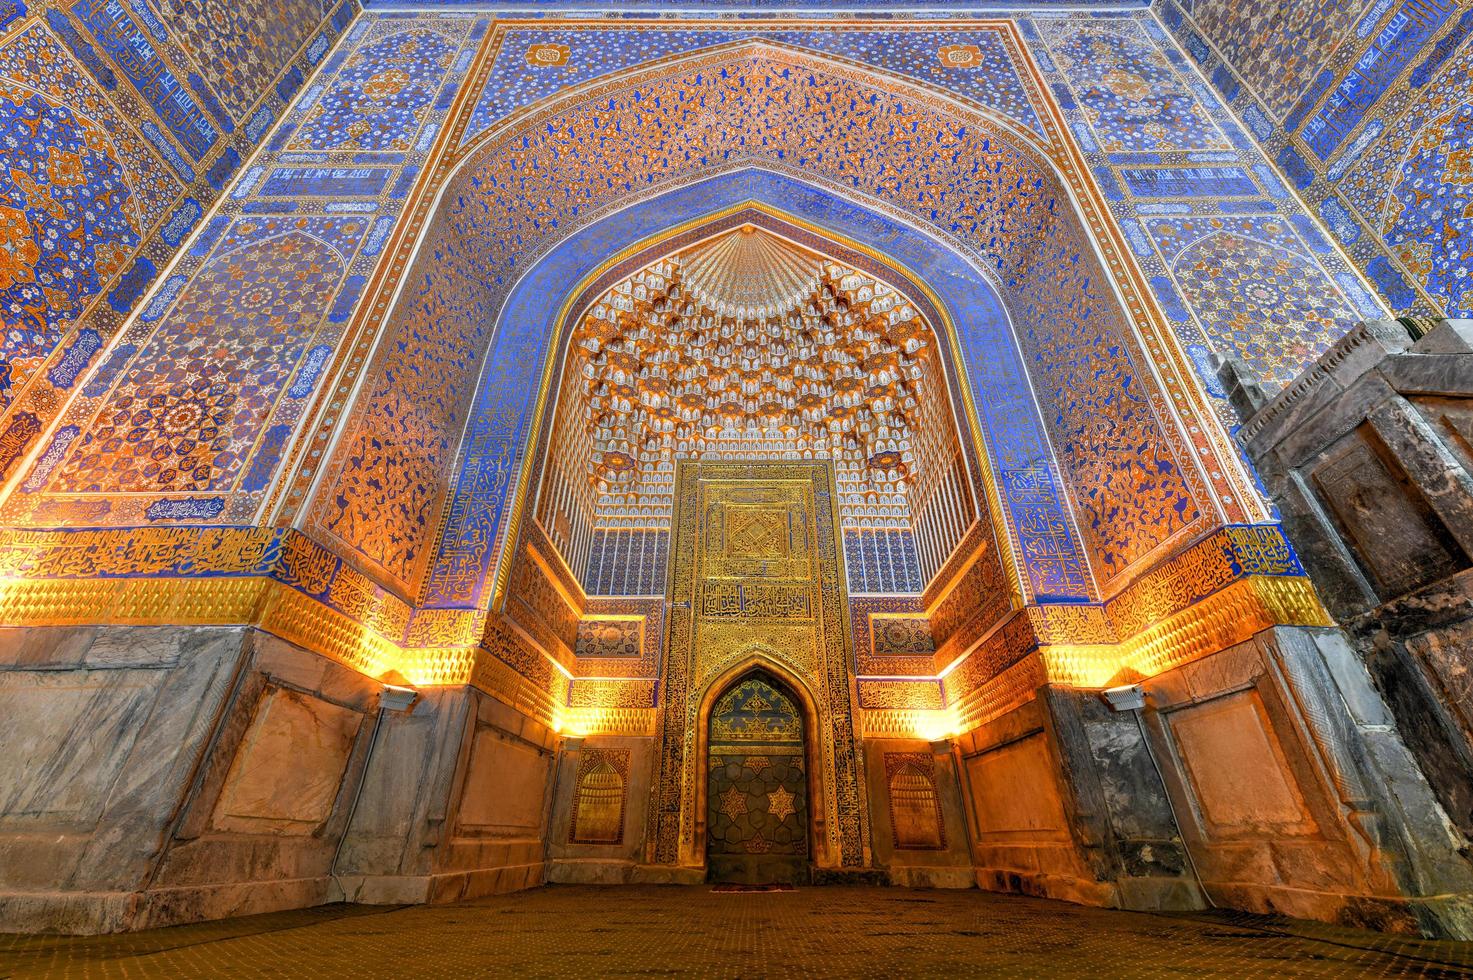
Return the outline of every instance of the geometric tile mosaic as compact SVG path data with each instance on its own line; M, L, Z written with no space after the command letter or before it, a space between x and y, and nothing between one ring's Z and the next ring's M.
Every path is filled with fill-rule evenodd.
M1224 53L1245 77L1252 79L1269 111L1278 119L1286 115L1313 80L1322 62L1352 25L1365 0L1188 0L1188 11L1201 28L1218 43Z
M19 389L60 343L65 331L122 266L179 187L152 150L106 100L102 91L43 27L33 26L0 51L0 139L4 140L6 166L0 170L0 246L4 264L0 274L0 306L5 316L0 387Z
M920 575L912 532L907 529L879 529L869 530L845 529L844 542L848 587L851 593L871 593L892 594L920 592L925 584Z
M1390 190L1379 230L1389 248L1433 300L1454 316L1473 316L1473 104L1466 102L1431 121L1419 131Z
M1332 339L1356 318L1356 313L1298 243L1280 218L1154 218L1145 224L1166 259L1196 320L1201 324L1212 349L1237 354L1265 381L1283 385L1323 351Z
M669 25L591 27L578 31L522 26L502 33L497 56L464 138L469 141L495 121L564 89L678 54L687 54L750 39L760 39L800 49L831 53L943 87L1039 132L1040 124L1028 94L995 30L933 29L922 25L895 23L880 30L837 23L827 30L783 30L747 24L738 29L714 25L698 28Z
M1241 356L1271 388L1284 382L1361 318L1385 314L1355 271L1337 254L1318 225L1299 205L1262 151L1223 109L1160 27L1149 18L1038 17L1023 21L1025 37L1037 32L1048 79L1057 76L1079 108L1065 107L1065 114L1090 125L1081 135L1090 165L1203 386L1224 423L1237 421L1218 390L1213 354ZM1159 77L1150 90L1174 93L1178 136L1167 131L1163 146L1178 152L1146 151L1141 143L1115 138L1096 119L1089 95L1107 78L1128 90L1127 81L1144 75L1151 64ZM1130 45L1093 43L1093 59L1061 57L1061 48L1099 35L1130 40ZM1197 132L1198 120L1212 119L1208 133ZM1161 133L1166 115L1152 119Z
M422 111L434 96L456 48L456 40L433 30L420 29L396 32L361 45L312 110L308 118L291 141L294 149L407 150L419 127Z
M0 274L0 308L6 312L0 355L0 473L9 478L22 472L16 462L40 450L40 438L48 428L67 432L83 420L58 418L135 307L287 105L357 9L355 0L248 0L227 4L177 0L163 17L149 0L77 0L64 4L7 4L2 16L8 32L0 44L0 133L7 161L0 179L0 241L6 254Z
M304 157L285 148L324 88L316 85L305 90L265 154L235 183L220 214L202 228L181 261L108 357L98 358L90 378L73 399L65 419L82 431L64 443L53 441L19 493L3 504L7 520L75 524L254 521L305 414L321 392L354 304L380 255L396 211L424 157L423 149L381 154L365 167L356 146ZM470 18L418 18L419 30L378 32L365 22L349 31L353 42L373 43L423 76L399 92L417 92L415 103L431 100L440 85L459 79L442 57L416 62L410 55L442 43L448 35L459 46L475 24ZM391 127L409 125L411 137L434 114L421 107L394 115L392 93L372 83L372 72L361 80L388 101L354 103ZM197 403L221 386L229 389L230 406ZM206 495L213 508L179 503L180 492ZM348 59L323 48L314 55L340 69ZM193 410L170 402L182 396L199 410L200 423L186 426ZM433 79L427 100L423 95L425 79ZM158 408L172 407L166 423Z
M405 301L388 325L414 352L365 381L381 407L372 427L345 431L349 468L328 471L319 502L333 513L323 540L363 548L363 566L407 596L421 570L433 595L456 596L466 581L445 555L462 548L468 568L495 553L495 533L465 499L505 502L514 491L546 321L497 325L495 312L529 259L620 207L658 216L655 187L752 163L821 191L830 208L852 199L866 239L892 245L919 227L967 259L1014 316L1019 342L1002 368L991 327L965 314L955 324L1011 518L1041 572L1027 584L1041 598L1079 600L1215 516L1199 449L1172 422L1178 395L1156 388L1180 355L1141 333L1110 287L1088 230L1071 223L1072 200L1051 168L1020 169L1028 138L1064 160L1062 122L1185 351L1232 346L1276 379L1361 311L1350 274L1236 123L1225 114L1148 12L1012 16L1027 56L1020 56L1011 27L974 23L776 22L546 19L496 27L480 14L365 14L330 52L309 0L269 8L247 1L213 21L192 1L167 25L139 1L115 17L99 2L31 26L78 81L117 108L89 113L63 99L0 94L0 108L49 120L61 162L24 169L40 189L122 204L100 216L128 256L88 258L96 275L66 284L113 319L89 336L59 312L25 299L20 308L51 331L5 337L38 351L24 369L56 390L46 412L12 415L25 467L7 464L23 490L0 504L5 522L53 526L291 522L326 463L326 438L348 424L346 399L370 363L363 324L378 325L363 302L379 276L403 281ZM442 289L398 266L399 217L416 183L482 132L582 85L586 117L532 128L464 188L468 224L420 249L457 257L460 280ZM187 113L149 118L135 86L163 84L107 54L131 38L152 37L169 79L187 79L183 48L199 30L238 57L209 67ZM635 87L621 71L753 37L800 52L738 61L723 78L679 75ZM849 553L856 578L881 589L919 588L910 545L882 529ZM1009 119L984 139L949 115L959 103ZM122 335L116 330L179 246L185 252ZM1269 344L1249 324L1271 304L1287 322ZM10 217L12 273L31 256ZM296 96L275 137L267 137L282 98ZM207 223L212 187L230 185L226 200ZM889 72L922 84L896 99ZM480 371L497 397L472 402ZM1457 163L1431 157L1425 172L1455 173ZM108 274L132 284L114 305ZM945 112L928 100L936 89L952 94ZM255 146L265 151L229 183ZM1404 221L1407 249L1423 239ZM22 80L42 75L20 57ZM458 479L463 498L439 496ZM127 265L141 248L149 267Z
M1302 0L1293 4L1231 3L1220 0L1163 0L1159 15L1226 100L1247 123L1252 139L1263 147L1396 314L1473 314L1473 293L1467 286L1469 177L1462 161L1467 145L1467 115L1459 110L1473 86L1473 9L1455 0Z
M1074 19L1047 23L1044 32L1055 64L1070 77L1075 93L1104 151L1222 150L1230 148L1225 138L1187 88L1164 54L1139 32L1139 26L1129 21L1104 22Z
M260 93L266 90L332 7L322 0L232 0L228 4L212 0L173 0L170 18L179 34L189 38L203 55L196 62L227 111L236 119L244 119Z
M302 356L318 318L308 301L335 288L346 264L341 250L364 226L362 219L248 219L237 224L220 249L187 286L155 338L121 382L52 484L53 493L218 491L233 488L269 414ZM238 356L221 357L220 341L227 331Z
M1160 216L1174 209L1199 213L1208 202L1230 212L1258 209L1298 222L1306 221L1267 163L1215 106L1177 53L1165 46L1151 19L1136 15L1098 20L1071 16L1017 18L1035 56L1046 75L1067 69L1096 74L1068 78L1074 99L1064 104L1065 113L1088 110L1091 128L1085 151L1101 154L1105 195L1125 225L1140 262L1161 268L1156 297L1171 311L1191 305L1175 275L1185 266L1165 265L1146 226L1153 210ZM638 31L626 28L603 60L579 59L580 33L567 24L552 28L518 27L500 34L490 85L481 96L468 134L531 102L606 72L672 51L681 28L642 24ZM1298 346L1279 357L1253 358L1264 365L1267 380L1276 380L1301 353L1321 346L1370 306L1351 272L1319 240L1306 246L1290 240L1272 260L1286 266L1284 288L1305 300L1295 311L1305 319L1286 330ZM1069 375L1067 349L1053 346L1039 369L1058 375L1046 388L1079 412L1089 411L1091 378ZM1212 342L1190 314L1175 323L1192 365L1203 372ZM1216 295L1230 309L1251 307L1251 295L1227 296L1223 288L1246 288L1244 275L1216 280ZM1074 467L1099 466L1100 455L1081 452L1084 444L1063 437L1058 448ZM1178 526L1192 515L1168 507L1142 522L1142 527ZM1134 543L1120 550L1104 549L1098 558L1111 567L1122 568L1141 546ZM537 248L534 237L515 232L505 239L524 251ZM1125 154L1169 151L1197 156L1125 159ZM1295 224L1291 238L1319 235L1312 224ZM370 511L354 511L356 526L378 524ZM1093 512L1113 494L1108 488L1083 507ZM1035 329L1025 334L1025 345L1051 344ZM625 38L640 37L638 55L625 55ZM1109 488L1112 479L1101 473L1082 482ZM436 316L463 317L470 311L441 307ZM1109 411L1128 415L1131 403L1114 400ZM608 39L619 31L605 26L586 35ZM913 70L890 54L892 70L907 74ZM943 72L936 82L952 88L975 81L947 83ZM1191 286L1200 292L1209 281L1198 278ZM493 282L506 274L484 269ZM1048 318L1030 316L1019 318L1037 324ZM1090 534L1104 526L1091 518ZM405 472L411 486L422 477ZM1118 115L1131 121L1130 126L1114 121ZM1221 167L1225 158L1239 168ZM1143 401L1139 411L1154 411ZM1124 366L1127 377L1137 368Z
M634 175L620 160L634 157L648 161L637 176L640 186L650 186L655 165L686 168L699 152L717 159L728 150L700 148L696 140L724 139L733 129L691 122L692 112L744 115L746 153L777 154L779 147L812 146L811 156L793 159L810 171L827 167L852 167L845 154L854 153L856 160L892 152L886 141L862 135L888 123L868 115L807 117L785 103L814 97L803 91L764 103L750 90L779 84L780 79L743 68L724 81L693 74L615 98L594 120L570 116L569 122L550 121L538 129L537 142L495 162L519 166L520 172L510 181L489 175L477 179L484 192L472 203L465 219L483 223L455 235L456 244L435 245L435 253L451 258L469 242L484 242L485 255L474 258L478 276L499 290L515 276L510 265L537 253L548 232L568 233L570 221L583 221L603 195ZM423 555L415 525L428 529L437 469L444 465L444 449L430 445L406 429L404 435L416 444L413 454L398 453L402 484L416 488L411 497L398 496L394 510L414 507L414 522L384 521L380 491L363 484L360 474L379 468L376 460L387 444L382 419L413 419L412 432L458 426L452 419L463 410L443 403L445 393L465 390L447 357L425 364L406 354L392 354L380 371L402 380L392 386L377 381L367 404L383 404L373 412L379 432L368 443L368 430L355 421L340 452L359 460L333 478L341 492L323 504L322 527L339 536L343 527L374 528L367 537L355 531L358 546L368 546L367 558L400 580L412 573L411 555ZM490 298L473 296L457 285L441 290L411 274L415 288L406 294L400 315L405 321L443 324L438 330L465 324L480 330L485 315L475 311ZM1040 343L1070 336L1063 323L1076 323L1092 313L1088 306L1060 306L1060 298L1039 293L1040 278L1020 274L1017 284L1021 294L1037 305L1037 314L1026 314ZM753 128L770 123L743 111L739 102L696 104L701 89L718 84L744 91L743 98L755 105L773 105L774 123L785 127L796 123L813 127L809 135L760 134ZM524 351L494 354L484 384L509 392L521 392L523 383L513 375L499 381L494 373L539 360L543 336L514 341L526 345ZM1092 424L1079 440L1064 440L1064 451L1075 456L1080 466L1095 467L1108 456L1085 448L1098 439L1127 439L1122 432L1107 432ZM1122 568L1127 556L1160 541L1154 518L1129 532L1136 540L1110 552ZM1180 495L1182 474L1176 464L1163 464L1151 481L1152 493ZM1124 428L1153 427L1150 408L1143 403L1123 414L1117 401L1113 414L1124 419ZM946 217L953 227L975 236L992 217L969 212ZM488 484L505 484L515 470L504 454L485 457L498 473L483 477ZM489 405L476 409L476 417L497 421L523 417L523 410ZM473 338L461 336L438 343L457 357L471 357ZM641 141L667 139L671 133L680 133L679 157L667 159L668 147L642 148ZM1196 508L1167 505L1161 510L1177 526L1196 518ZM897 144L891 172L905 173L904 155L916 152L911 145ZM946 198L948 210L988 198L985 192ZM562 174L569 168L601 174L592 185ZM1094 347L1111 351L1125 374L1134 374L1121 347ZM1103 314L1095 319L1087 344L1096 345L1107 320ZM808 73L800 83L809 88L831 84L827 79ZM592 143L589 123L601 128L603 118L617 119ZM513 222L508 229L489 235L486 220ZM530 212L515 203L521 197L539 200L539 210ZM1098 518L1090 525L1096 534L1115 534ZM887 196L914 193L904 181L896 190L882 191ZM1085 278L1059 289L1092 288ZM841 107L849 95L822 97ZM484 546L467 541L466 550L484 554ZM470 448L465 459L480 460L481 449ZM907 120L906 126L934 127L935 123ZM619 118L638 104L640 117ZM555 223L544 220L549 211L563 215ZM1072 382L1060 374L1059 390L1066 390ZM468 520L457 504L454 521ZM1056 358L1039 357L1044 371ZM856 131L835 139L845 125ZM425 399L422 408L409 399ZM1148 443L1158 436L1142 435Z

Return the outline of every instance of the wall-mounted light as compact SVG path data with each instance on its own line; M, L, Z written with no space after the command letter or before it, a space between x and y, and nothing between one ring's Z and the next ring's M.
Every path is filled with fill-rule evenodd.
M1102 695L1110 706L1117 712L1126 711L1139 711L1145 707L1145 694L1143 688L1137 684L1131 684L1106 689L1102 691Z
M419 691L406 679L396 671L390 670L378 678L383 687L379 703L382 709L392 711L409 711L419 698Z

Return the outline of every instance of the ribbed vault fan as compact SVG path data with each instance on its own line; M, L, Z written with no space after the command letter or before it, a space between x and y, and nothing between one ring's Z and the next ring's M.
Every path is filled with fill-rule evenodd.
M743 227L697 246L681 257L684 284L694 298L720 314L746 320L779 316L792 310L808 298L818 280L820 269L817 261L779 238L752 226Z

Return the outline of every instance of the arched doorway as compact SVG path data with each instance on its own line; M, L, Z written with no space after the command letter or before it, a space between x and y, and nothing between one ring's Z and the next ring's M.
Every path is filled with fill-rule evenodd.
M710 881L752 884L774 883L807 883L809 876L809 843L808 762L805 751L803 713L797 698L765 670L757 669L738 678L718 698L709 718L707 773L707 867Z

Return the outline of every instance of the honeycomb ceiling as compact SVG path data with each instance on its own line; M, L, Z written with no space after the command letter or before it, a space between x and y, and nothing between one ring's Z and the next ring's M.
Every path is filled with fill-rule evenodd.
M580 470L594 492L594 527L668 525L675 460L682 458L730 459L813 458L834 459L842 518L846 526L904 527L909 523L908 493L930 457L949 456L956 447L930 327L910 300L887 284L755 226L745 225L655 262L612 286L588 307L575 328L558 423L578 425L586 438L561 440L570 456L562 465Z

